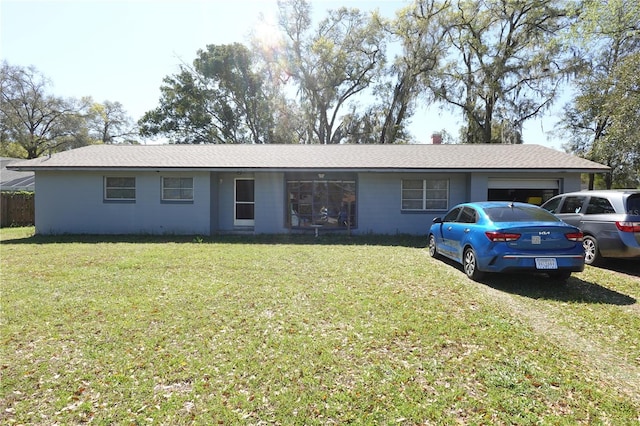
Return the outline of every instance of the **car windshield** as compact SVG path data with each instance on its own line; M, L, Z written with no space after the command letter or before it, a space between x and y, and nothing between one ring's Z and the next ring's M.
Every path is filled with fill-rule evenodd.
M491 221L496 222L526 222L535 221L556 222L560 221L557 217L543 209L535 207L523 206L505 206L503 207L492 207L484 209Z

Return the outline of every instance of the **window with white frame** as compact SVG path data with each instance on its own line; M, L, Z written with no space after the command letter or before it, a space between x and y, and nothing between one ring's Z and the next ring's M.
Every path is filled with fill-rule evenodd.
M135 177L105 177L104 182L104 199L111 201L135 201L136 195L136 181Z
M193 177L162 177L162 201L193 201Z
M448 210L449 186L449 181L446 179L402 179L402 202L401 206L402 210L407 211L444 210Z

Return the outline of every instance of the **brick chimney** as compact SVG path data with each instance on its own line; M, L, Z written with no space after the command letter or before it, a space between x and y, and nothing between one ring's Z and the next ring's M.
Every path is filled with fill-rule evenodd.
M431 136L431 143L435 145L439 145L442 144L442 135L439 133L433 133Z

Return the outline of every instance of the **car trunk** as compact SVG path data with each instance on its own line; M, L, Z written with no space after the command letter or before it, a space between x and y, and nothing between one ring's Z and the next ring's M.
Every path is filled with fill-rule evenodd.
M507 242L508 246L515 249L522 250L538 251L559 250L571 248L577 244L581 244L581 242L569 240L566 235L575 232L573 228L553 226L520 226L505 230L505 232L516 233L522 235L517 240Z

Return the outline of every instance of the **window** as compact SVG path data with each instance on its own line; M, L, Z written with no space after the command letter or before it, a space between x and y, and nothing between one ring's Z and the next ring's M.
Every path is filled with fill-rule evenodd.
M467 207L465 207L462 212L459 218L458 222L465 223L476 223L477 219L477 213L474 209Z
M552 213L557 213L557 211L561 201L562 201L562 197L558 197L551 199L549 202L545 203L543 207L547 210Z
M564 200L561 209L558 213L585 213L581 210L586 197L567 196Z
M463 208L459 207L452 210L443 218L443 222L455 222L458 216L462 209Z
M587 209L586 214L606 214L611 213L611 214L615 213L615 210L611 204L608 199L599 197L591 197Z
M287 180L288 207L287 218L287 225L293 227L305 227L315 225L320 225L324 228L346 229L345 228L356 228L356 209L357 205L355 180L345 179L313 179L309 175L310 179L293 179Z
M193 178L179 177L162 177L162 201L193 201Z
M449 182L445 179L406 179L402 181L402 210L412 211L435 210L446 210L448 207L448 189Z
M626 203L626 214L633 215L640 215L640 194L632 194L627 198Z
M134 201L136 197L136 181L134 177L105 177L104 182L105 187L104 190L104 200L123 201Z
M513 207L494 207L483 209L492 222L530 222L534 221L553 222L558 222L561 220L546 210L530 206L515 206Z

